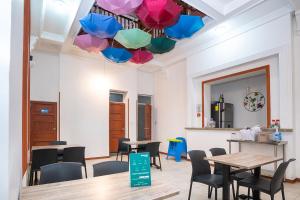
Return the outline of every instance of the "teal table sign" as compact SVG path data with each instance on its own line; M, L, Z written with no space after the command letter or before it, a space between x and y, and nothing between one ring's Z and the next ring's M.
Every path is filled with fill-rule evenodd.
M147 152L143 153L131 153L130 156L130 177L131 187L150 186L151 184L150 162L150 154Z

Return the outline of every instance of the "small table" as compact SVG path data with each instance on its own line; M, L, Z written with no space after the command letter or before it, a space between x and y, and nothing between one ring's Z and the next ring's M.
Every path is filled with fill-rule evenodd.
M261 172L261 166L276 162L283 159L277 157L262 155L258 155L240 152L240 153L229 154L225 155L209 157L205 158L209 161L212 161L223 165L223 188L222 192L223 200L229 200L230 198L230 168L233 167L244 170L249 170L254 169L254 176L259 177ZM255 190L253 192L253 199L256 200L260 200L260 192Z
M83 145L47 145L45 146L32 146L31 150L33 151L33 150L48 149L58 149L58 151L65 149L63 148L74 147L79 147Z
M238 140L230 139L226 141L229 142L229 153L231 154L232 145L230 144L233 142L238 143L239 147L239 152L241 152L241 144L244 143L255 144L259 144L272 145L274 149L274 157L277 157L278 155L278 147L281 146L282 146L282 153L283 161L286 161L285 156L285 145L289 142L285 141L275 142L276 141L262 142L246 140ZM276 170L278 165L277 162L274 162L274 169Z
M56 183L42 185L27 187L23 187L20 192L20 200L52 200L56 199L63 200L87 200L116 200L120 199L125 200L139 199L144 200L161 200L170 198L179 194L181 191L169 182L163 181L160 176L152 176L152 186L141 187L131 188L129 181L129 174L130 173L126 172L118 174L110 175L78 180Z
M123 143L125 144L137 146L140 145L145 145L152 142L157 142L159 141L148 140L144 140L142 141L124 141Z

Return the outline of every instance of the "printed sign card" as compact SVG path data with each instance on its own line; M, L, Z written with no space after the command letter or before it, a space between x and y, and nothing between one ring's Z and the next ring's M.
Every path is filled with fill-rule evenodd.
M151 184L150 162L150 154L147 152L143 153L131 153L130 156L130 175L131 187L150 186Z

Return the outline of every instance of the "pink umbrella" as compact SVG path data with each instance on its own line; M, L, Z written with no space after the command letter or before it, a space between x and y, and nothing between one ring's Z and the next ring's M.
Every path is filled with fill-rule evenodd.
M93 52L98 53L108 47L108 43L107 39L101 39L97 37L89 35L90 34L82 34L84 35L80 35L75 38L74 44L80 48L89 52Z
M133 51L132 50L133 57L129 60L132 62L138 64L143 64L147 62L148 62L153 59L153 54L150 52L146 50L142 50L141 49Z
M161 29L167 26L170 26L176 23L178 19L181 12L182 8L178 5L172 0L144 0L140 7L136 10L136 14L142 22L146 27L151 28Z
M140 6L143 1L144 0L96 0L98 6L113 13L117 15L124 15L132 13Z

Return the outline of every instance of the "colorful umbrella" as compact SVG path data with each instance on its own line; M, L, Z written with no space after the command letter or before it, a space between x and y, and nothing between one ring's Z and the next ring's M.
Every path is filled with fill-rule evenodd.
M124 15L132 13L140 6L143 1L144 0L96 0L98 6L113 13L117 15Z
M108 43L107 39L101 39L97 37L89 35L90 34L83 34L85 35L80 35L76 36L74 43L74 44L80 48L89 52L93 52L97 53L100 51L101 51L108 47Z
M176 41L173 40L165 37L160 37L156 38L152 38L150 45L147 46L147 49L153 53L156 54L160 54L165 53L170 51L175 47Z
M151 35L148 33L141 30L137 28L133 28L133 29L120 30L116 35L114 39L125 47L128 48L133 49L137 49L149 45L151 41Z
M150 52L146 50L142 50L141 49L133 51L132 50L133 57L129 60L132 62L138 64L143 64L147 62L148 62L153 59L153 54Z
M90 13L85 17L80 20L82 27L85 32L97 37L102 38L113 38L117 32L121 29L122 29L122 25L119 23L117 21L114 17L94 13Z
M142 22L146 27L151 28L161 29L167 26L170 26L176 23L181 11L183 9L172 0L144 0L140 7L136 10L136 14Z
M191 36L203 27L204 27L204 24L201 17L199 16L181 15L178 21L175 25L170 26L166 28L165 29L165 34L169 37L179 39L191 37Z
M131 57L132 59L132 54L130 52L123 48L119 48L109 47L102 51L102 53L103 55L110 60L117 63L122 63L127 62Z

